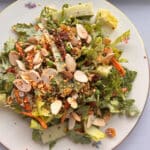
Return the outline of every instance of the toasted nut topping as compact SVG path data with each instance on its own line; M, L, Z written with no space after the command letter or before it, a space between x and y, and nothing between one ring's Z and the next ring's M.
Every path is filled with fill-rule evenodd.
M87 39L88 35L87 31L86 30L81 24L77 24L76 27L78 36L82 39Z
M15 51L11 51L9 54L9 63L10 61L11 65L16 66L17 64L16 60L20 59L19 58L19 54Z
M25 64L19 60L16 60L16 62L20 70L25 71L26 71Z
M59 112L62 106L62 102L59 100L55 100L51 105L50 107L51 109L52 114L57 115Z
M76 121L80 122L81 121L81 117L76 113L74 112L73 111L72 116Z
M76 100L71 97L68 97L67 100L69 104L70 104L72 108L76 109L78 106L78 104Z
M37 52L34 57L33 60L33 64L36 65L41 63L42 61L41 55L40 52Z
M26 53L31 51L36 47L33 45L31 45L27 47L24 49L24 53L25 51Z
M66 66L68 70L68 71L73 72L76 70L76 64L75 60L70 54L66 54L65 59Z
M20 79L15 79L13 83L14 83L14 84L20 91L25 92L29 92L31 89L31 85L30 84L25 82L24 80Z
M85 83L88 82L88 78L84 72L77 70L74 74L75 81L76 79L77 81Z

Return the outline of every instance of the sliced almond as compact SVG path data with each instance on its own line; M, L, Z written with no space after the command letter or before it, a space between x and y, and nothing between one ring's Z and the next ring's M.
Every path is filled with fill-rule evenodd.
M87 124L87 128L90 128L93 122L93 121L95 118L93 114L92 114L88 116Z
M93 122L91 123L96 126L103 127L106 125L105 120L100 118L95 118Z
M77 24L76 27L78 36L82 39L87 39L88 35L88 32L86 30L81 24Z
M26 53L31 51L36 47L33 45L31 45L27 47L24 49L24 53L25 51Z
M20 75L23 80L29 83L31 81L33 81L37 83L41 81L41 77L40 77L39 73L33 70L29 70L31 71L27 71L23 72L23 71L18 73L20 74Z
M68 128L70 130L74 129L76 121L75 120L73 117L69 117Z
M45 83L49 83L50 79L50 77L55 76L56 76L58 72L57 71L56 69L50 68L46 68L48 69L44 69L42 73L41 78L44 82Z
M51 43L51 38L49 32L47 30L43 30L43 34L45 39L47 43Z
M76 62L74 58L69 54L66 54L65 59L66 66L68 70L68 71L73 72L76 70Z
M41 55L40 51L36 53L33 59L33 64L36 65L41 63L42 61Z
M20 59L19 58L19 54L15 51L11 51L9 54L9 61L11 65L16 66L17 64L16 60Z
M42 48L41 51L41 55L46 57L47 55L48 57L49 53L45 48Z
M50 107L51 109L52 114L57 115L61 109L62 105L62 101L58 100L55 100L51 105Z
M91 43L92 39L91 35L87 35L89 36L87 37L86 41L88 44Z
M35 37L30 37L28 40L29 42L33 44L37 44L39 40L38 37L34 36Z
M19 71L19 74L22 79L26 82L29 83L31 80L29 74L29 72L27 71Z
M114 53L109 53L102 59L102 63L108 64L113 57L114 57Z
M13 83L14 83L14 84L20 91L25 92L29 92L31 89L31 85L30 84L25 82L24 80L20 79L15 79Z
M72 116L76 121L81 122L81 118L77 113L73 112L72 111Z
M69 104L70 104L72 108L76 109L78 106L78 104L76 100L71 97L68 97L67 100Z
M37 83L41 81L41 78L38 72L33 70L30 70L29 72L29 76L32 81L37 82Z
M73 45L75 47L79 45L81 45L81 43L80 39L78 39L75 37L74 36L71 40L71 48L73 48Z
M33 69L36 69L34 70L39 69L42 64L41 62L40 64L34 65Z
M16 60L16 62L20 70L25 71L26 71L25 65L22 61L18 60Z
M74 79L80 82L86 83L87 81L88 83L88 78L85 73L79 70L77 70L74 74Z

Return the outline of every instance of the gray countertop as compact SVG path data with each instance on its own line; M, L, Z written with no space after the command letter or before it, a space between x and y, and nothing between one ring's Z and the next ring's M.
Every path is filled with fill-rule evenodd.
M148 53L149 58L150 56L150 16L149 18L150 12L150 0L108 0L115 5L125 13L131 20L134 23L138 30L145 44L145 47ZM150 144L150 140L149 142L150 136L150 129L149 131L150 125L150 116L149 118L150 110L150 97L149 99L146 106L142 116L139 122L135 128L125 141L119 145L116 149L117 150L149 150ZM0 0L0 11L4 9L7 6L15 0ZM0 150L5 150L1 145L0 146Z

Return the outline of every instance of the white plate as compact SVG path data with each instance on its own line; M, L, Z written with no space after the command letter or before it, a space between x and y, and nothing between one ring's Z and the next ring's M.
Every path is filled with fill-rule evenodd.
M148 63L147 59L143 59L146 55L143 42L134 26L124 14L119 10L115 7L109 3L103 0L95 0L91 1L94 6L95 12L100 8L107 8L117 17L119 21L119 25L117 30L112 33L111 37L115 38L123 32L130 28L131 32L131 37L128 45L123 45L124 50L125 48L124 55L129 61L127 65L129 68L137 71L138 75L134 83L132 92L130 93L130 97L136 99L136 104L141 112L143 111L145 103L147 98L149 86L149 70ZM31 130L28 123L19 116L12 112L0 109L0 116L1 119L0 124L0 142L11 150L48 150L48 145L44 146L36 143L32 140ZM33 22L36 17L40 14L42 7L46 5L50 5L59 8L65 3L75 4L81 2L88 2L91 0L56 0L30 0L38 5L35 9L29 9L25 7L25 4L29 2L29 0L20 0L13 4L3 11L0 15L0 47L1 49L3 44L9 37L14 36L10 30L12 25L18 23L18 22L22 23L26 23ZM116 128L117 132L117 136L112 139L107 139L103 140L100 146L100 150L110 150L114 148L129 134L136 124L141 114L140 113L139 117L131 119L124 117L114 117L110 122L107 127L112 127ZM96 149L90 145L85 145L75 144L66 138L64 138L57 143L54 150L68 150L69 148L72 150L81 150L85 149L90 150Z

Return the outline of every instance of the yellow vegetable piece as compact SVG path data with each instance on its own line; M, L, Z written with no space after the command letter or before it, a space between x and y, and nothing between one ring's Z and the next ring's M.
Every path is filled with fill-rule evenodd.
M98 11L96 18L96 22L98 22L103 23L108 25L113 29L117 28L118 24L118 21L116 17L112 15L113 14L109 11L105 9L102 9Z

